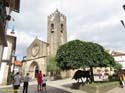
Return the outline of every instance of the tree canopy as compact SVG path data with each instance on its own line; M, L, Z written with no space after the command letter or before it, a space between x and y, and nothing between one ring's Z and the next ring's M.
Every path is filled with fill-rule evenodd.
M63 70L75 69L79 68L92 67L103 67L110 66L114 67L116 64L113 57L107 52L106 52L102 46L96 43L90 42L86 42L78 40L74 40L69 42L68 42L65 44L59 47L58 51L57 52L56 58L57 62L57 65Z

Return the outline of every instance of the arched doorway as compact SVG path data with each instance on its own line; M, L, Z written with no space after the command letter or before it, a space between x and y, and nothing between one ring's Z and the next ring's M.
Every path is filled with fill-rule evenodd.
M35 68L35 78L36 78L39 71L39 67L37 65Z
M36 78L36 76L39 71L39 67L37 63L38 62L33 61L35 62L32 62L29 68L29 73L31 78Z

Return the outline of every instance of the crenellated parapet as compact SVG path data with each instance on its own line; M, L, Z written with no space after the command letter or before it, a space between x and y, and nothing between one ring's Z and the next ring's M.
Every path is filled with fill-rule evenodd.
M48 20L53 21L57 19L60 21L62 21L66 20L66 16L59 11L58 10L57 8L53 13L48 16Z

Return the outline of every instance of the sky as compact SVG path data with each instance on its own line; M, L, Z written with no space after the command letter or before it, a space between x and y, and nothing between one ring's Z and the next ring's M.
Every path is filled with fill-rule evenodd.
M13 23L12 19L9 23L7 32L9 33L12 30L13 26L17 37L17 39L16 54L18 59L22 60L22 57L26 55L26 50L30 45L36 37L41 40L46 41L47 41L47 17L57 9L63 14L67 17L67 37L68 41L74 40L75 39L79 39L79 40L91 42L98 43L104 47L105 49L109 49L113 51L124 52L125 54L125 29L120 22L120 20L125 20L125 12L123 8L121 7L125 4L125 0L21 0L20 9L20 13L11 12L12 17L15 21Z

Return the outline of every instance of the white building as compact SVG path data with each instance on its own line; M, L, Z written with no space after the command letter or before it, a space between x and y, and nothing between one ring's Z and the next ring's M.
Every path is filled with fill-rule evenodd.
M13 54L15 53L15 48L13 47L17 47L14 45L16 45L16 41L14 40L16 40L14 36L7 36L6 31L7 33L7 25L10 20L13 19L10 14L11 14L12 11L19 12L20 4L20 0L0 0L0 85L3 84L7 84L7 80L8 74L10 67L10 66L12 55Z
M4 48L3 55L0 68L0 76L1 74L0 79L0 85L3 84L7 84L8 78L10 72L10 68L12 61L12 57L15 53L16 47L16 37L14 36L7 35L7 45L9 46L5 47Z
M22 62L18 60L15 60L14 65L13 69L14 67L13 71L14 69L14 74L18 73L16 72L21 72L22 68Z
M117 52L112 51L111 54L114 58L116 62L120 63L122 65L122 69L125 70L125 53Z

